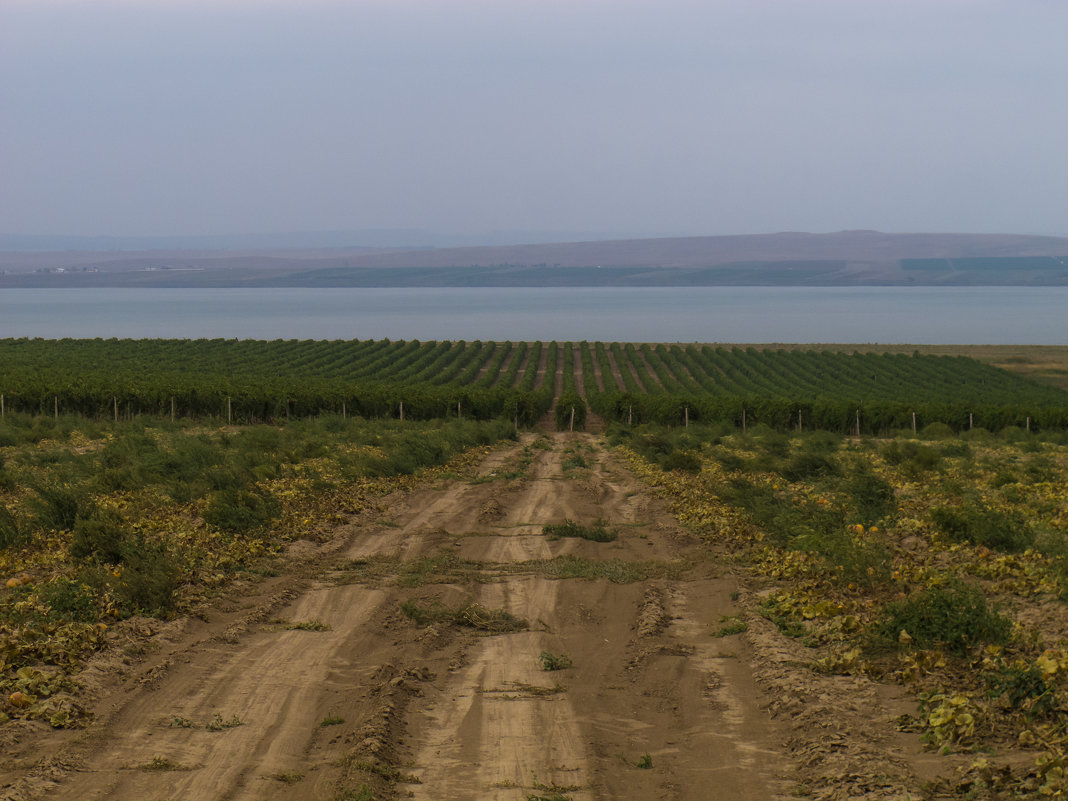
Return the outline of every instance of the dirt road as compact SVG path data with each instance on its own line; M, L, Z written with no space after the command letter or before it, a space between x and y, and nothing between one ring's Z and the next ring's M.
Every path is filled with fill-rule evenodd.
M789 793L778 738L752 674L743 636L712 637L735 608L736 582L700 543L686 535L588 435L525 436L520 443L488 454L474 477L451 478L389 501L378 514L356 521L298 568L250 587L200 617L159 626L145 652L105 666L94 722L87 730L43 737L32 734L11 748L0 774L9 799L363 799L401 797L439 801L479 799L768 799ZM567 519L588 525L603 519L619 536L614 542L546 538L541 527ZM542 654L567 658L571 666L545 671ZM411 619L413 611L468 623Z

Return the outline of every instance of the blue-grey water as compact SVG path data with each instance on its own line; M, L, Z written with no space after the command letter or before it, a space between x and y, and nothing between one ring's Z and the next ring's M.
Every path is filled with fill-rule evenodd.
M985 287L951 288L854 287L842 288L777 287L661 288L147 289L0 289L0 337L342 339L581 340L671 342L825 342L947 344L1068 344L1068 287Z

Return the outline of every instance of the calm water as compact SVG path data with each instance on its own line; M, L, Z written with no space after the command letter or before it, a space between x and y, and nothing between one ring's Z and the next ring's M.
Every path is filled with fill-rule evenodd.
M1068 287L956 288L767 288L735 287L727 288L636 288L278 289L0 289L0 337L208 338L572 340L694 342L826 342L946 344L1068 344Z

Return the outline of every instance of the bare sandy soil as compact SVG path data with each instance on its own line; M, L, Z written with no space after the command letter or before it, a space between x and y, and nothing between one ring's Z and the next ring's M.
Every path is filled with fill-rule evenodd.
M84 678L95 694L93 722L84 731L53 731L28 725L2 745L0 799L375 799L408 797L430 801L481 799L768 799L792 796L806 779L836 777L818 797L898 797L901 781L858 780L858 775L913 777L919 752L903 735L889 739L870 723L902 711L855 677L829 677L818 687L770 624L751 616L749 632L715 637L726 616L745 614L757 595L729 570L729 559L690 537L589 434L556 434L489 452L474 476L442 479L417 491L388 497L376 512L354 520L323 545L299 544L280 575L239 589L199 616L167 623L136 621ZM527 624L502 633L444 622L421 626L402 613L401 604L413 600L456 608L475 601L480 615L504 609ZM602 519L620 534L615 542L547 538L541 526L569 519L586 524ZM619 579L554 577L564 555ZM542 652L571 659L566 669L543 671ZM588 466L564 471L577 454Z

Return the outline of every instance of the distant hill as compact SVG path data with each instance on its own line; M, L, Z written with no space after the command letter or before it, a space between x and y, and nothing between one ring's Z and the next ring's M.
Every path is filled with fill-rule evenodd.
M87 286L202 287L217 286L337 287L352 286L657 286L1044 285L1068 285L1068 238L1016 235L890 234L873 231L847 231L828 234L788 233L761 235L639 239L497 246L376 250L357 248L328 249L11 252L0 253L0 286Z

